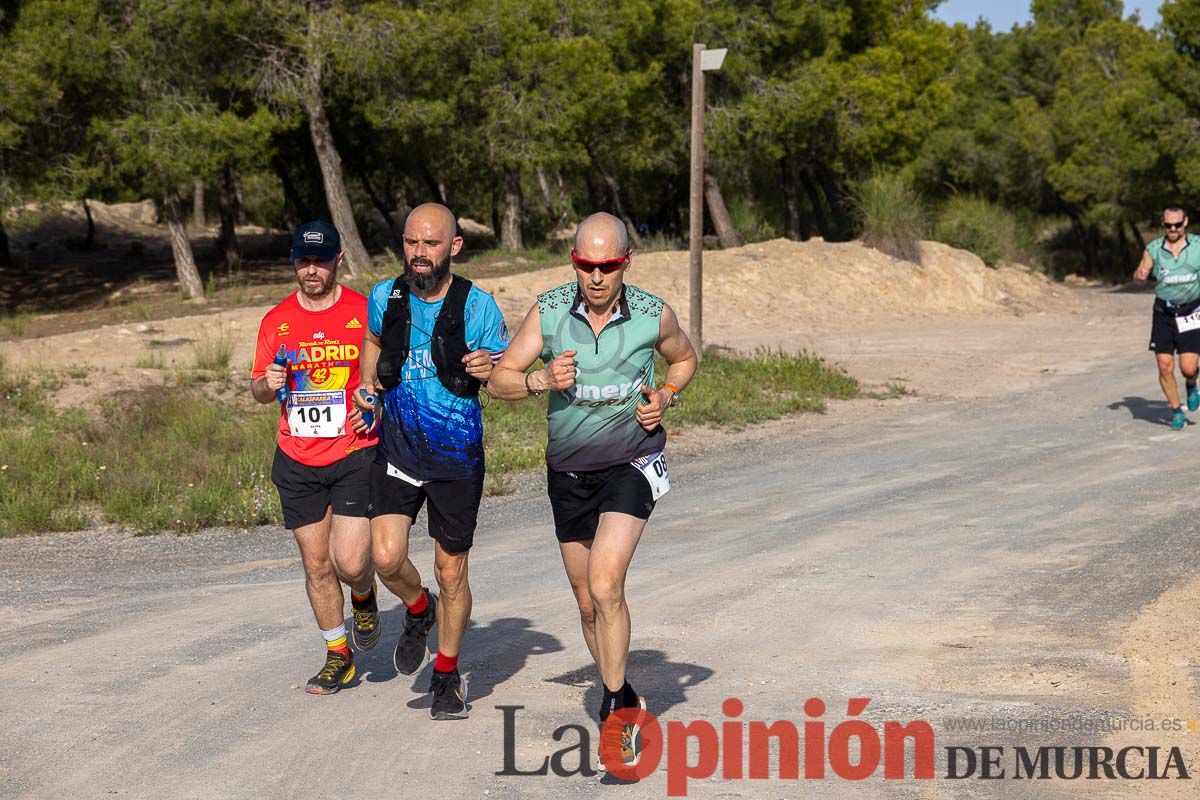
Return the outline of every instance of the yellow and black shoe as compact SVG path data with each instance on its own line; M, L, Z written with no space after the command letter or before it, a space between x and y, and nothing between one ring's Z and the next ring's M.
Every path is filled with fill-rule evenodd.
M372 592L368 600L360 606L357 602L352 604L353 623L352 632L352 640L356 651L367 651L373 648L380 639L382 631L381 620L376 601L374 592Z
M328 651L324 667L306 683L306 692L310 694L323 695L335 694L344 686L354 679L356 672L352 658L349 654L345 655L336 651Z
M637 765L640 754L640 733L642 716L639 712L633 720L618 727L606 728L602 724L599 747L599 771L607 771L603 758L605 751L611 752L619 748L622 763L627 766ZM636 708L643 713L647 708L645 698L639 696Z
M638 762L641 746L640 733L643 716L639 713L633 722L622 727L622 759L628 765L632 765ZM646 702L644 697L639 696L637 707L641 713L647 710Z

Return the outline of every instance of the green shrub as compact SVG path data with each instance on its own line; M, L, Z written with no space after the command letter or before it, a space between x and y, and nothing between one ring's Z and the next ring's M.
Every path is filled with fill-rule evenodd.
M0 408L0 535L79 529L104 521L139 533L178 532L219 525L244 527L281 521L278 499L269 477L279 416L274 406L245 409L198 387L126 392L83 410L54 411L33 379L5 372L0 361L0 394L8 400ZM813 355L759 351L749 356L706 355L701 371L666 420L671 431L696 426L736 428L798 412L821 412L826 398L854 397L859 391L855 380ZM489 496L514 490L513 472L544 467L547 396L514 402L489 401L483 410ZM666 371L660 362L659 381Z
M852 204L863 243L897 258L916 263L920 261L919 241L926 235L928 225L926 208L921 197L900 175L892 173L878 173L859 184L852 197Z
M949 245L977 254L987 265L996 266L1003 262L1021 261L1020 230L1016 217L1012 212L981 197L973 195L955 195L949 199L939 214L932 238Z
M234 344L227 331L221 331L216 335L210 338L205 338L193 344L194 364L194 369L223 373L228 371L234 349Z
M734 226L745 243L749 244L777 238L779 234L762 213L758 207L741 197L732 199L729 206L729 213Z

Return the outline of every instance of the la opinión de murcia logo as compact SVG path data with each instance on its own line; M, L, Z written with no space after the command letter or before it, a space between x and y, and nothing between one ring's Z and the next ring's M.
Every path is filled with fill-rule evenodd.
M741 719L746 707L738 698L728 698L720 707L725 718L717 724L705 720L660 722L654 714L638 709L617 709L601 727L600 759L609 774L624 781L640 781L665 766L668 797L687 797L690 782L717 776L727 780L863 780L880 776L886 780L935 780L936 737L932 726L926 721L872 723L860 718L872 699L851 697L846 704L846 719L829 728L825 720L826 703L810 697L802 707L807 718L798 724L789 720L765 721ZM1016 746L987 746L947 746L945 779L1126 780L1191 779L1178 747L1134 746L1118 749L1094 746ZM595 777L591 763L593 727L576 724L562 725L551 734L554 742L563 745L536 764L517 764L516 750L518 714L525 706L498 705L503 717L503 769L494 773L499 776L546 777ZM613 728L633 723L640 727L641 748L637 764L624 764Z

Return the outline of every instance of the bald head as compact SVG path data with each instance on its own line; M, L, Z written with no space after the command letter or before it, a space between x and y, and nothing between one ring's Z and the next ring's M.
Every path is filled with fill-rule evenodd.
M402 240L405 269L404 278L411 288L427 300L445 290L451 280L451 259L460 252L463 242L458 236L455 217L448 208L440 204L428 203L414 208L407 217Z
M628 233L625 225L619 218L604 212L598 212L587 217L578 226L575 238L575 250L580 257L592 260L599 260L623 256L629 248L628 241Z
M407 217L405 225L406 234L411 230L414 235L419 235L423 237L429 234L440 234L439 238L452 241L457 235L457 226L455 216L446 206L435 203L425 203L414 208Z

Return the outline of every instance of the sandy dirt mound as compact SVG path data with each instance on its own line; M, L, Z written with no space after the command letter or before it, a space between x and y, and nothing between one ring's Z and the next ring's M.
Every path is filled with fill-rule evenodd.
M995 317L1020 326L1017 316L1033 312L1073 311L1082 308L1081 294L1020 267L988 268L972 253L925 241L921 265L900 261L858 243L772 241L705 254L705 343L745 350L761 345L823 350L819 335L830 333L837 342L847 338L838 332L968 317ZM51 371L86 366L98 371L81 380L68 380L59 402L72 404L132 381L139 386L173 381L173 369L191 367L204 340L227 339L233 343L232 372L248 373L258 324L269 306L228 309L211 308L199 316L108 326L70 334L22 340L22 346L8 357L13 366ZM664 297L688 325L688 253L659 252L637 255L628 280ZM564 258L564 266L477 282L495 296L514 330L538 293L573 278ZM152 362L168 369L145 369ZM848 356L840 352L832 354L840 361Z
M1070 290L1020 266L991 269L972 253L934 242L922 242L922 265L893 258L858 242L830 243L818 240L799 242L779 239L733 249L704 253L705 331L707 342L737 341L741 346L748 335L769 342L784 334L816 328L838 329L936 314L1004 315L1046 310L1072 310L1077 304ZM660 252L637 255L627 280L667 299L686 326L689 318L689 269L687 252ZM560 272L541 271L481 282L482 286L495 294L507 317L519 319L528 309L536 293L573 276L565 266Z

